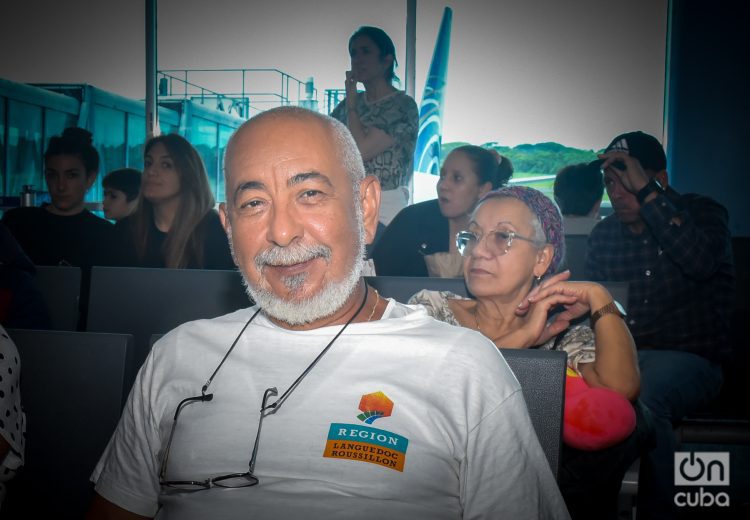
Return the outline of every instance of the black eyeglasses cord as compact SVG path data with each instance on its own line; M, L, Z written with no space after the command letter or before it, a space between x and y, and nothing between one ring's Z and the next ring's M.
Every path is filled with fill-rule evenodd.
M369 287L365 282L365 293L362 301L356 311L342 327L327 345L280 397L273 403L265 408L274 410L270 413L275 413L292 392L327 352L334 343L364 308L369 292ZM235 347L243 333L249 325L261 311L260 307L249 319L243 327L223 358L201 389L201 401L209 401L213 399L213 394L205 394L212 381L227 359Z

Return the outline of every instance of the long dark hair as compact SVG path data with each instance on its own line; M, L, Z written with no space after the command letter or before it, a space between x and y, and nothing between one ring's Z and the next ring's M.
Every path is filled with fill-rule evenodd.
M144 157L154 145L161 143L168 151L180 180L180 200L179 207L165 241L163 251L166 268L184 268L191 264L195 264L202 268L203 235L196 229L199 223L214 206L214 199L203 162L196 149L185 139L177 134L169 134L151 138L144 147ZM153 225L154 215L153 204L142 196L137 209L133 215L133 226L134 240L138 255L142 260L145 256L150 232Z

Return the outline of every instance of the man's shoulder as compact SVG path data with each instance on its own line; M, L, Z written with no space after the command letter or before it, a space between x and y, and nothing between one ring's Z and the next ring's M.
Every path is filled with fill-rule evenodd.
M611 214L598 222L590 231L589 235L592 240L605 236L610 236L621 230L621 225L615 214Z
M177 326L175 330L183 329L187 330L200 329L204 328L209 329L221 327L230 327L239 324L244 324L255 312L259 310L257 306L251 306L239 309L217 317L193 320Z
M695 193L687 193L678 195L678 199L689 211L691 208L710 209L728 214L728 211L725 206L709 196Z
M213 318L193 320L179 325L165 334L158 344L160 348L167 348L164 346L179 343L182 351L191 348L191 344L201 349L214 341L225 342L225 333L236 335L250 317L252 312L256 311L258 307L250 307L237 310L227 314Z

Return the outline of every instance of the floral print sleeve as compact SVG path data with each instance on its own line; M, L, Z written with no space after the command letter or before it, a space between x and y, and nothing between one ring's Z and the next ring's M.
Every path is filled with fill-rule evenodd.
M595 338L594 333L590 327L581 325L570 327L555 348L555 337L539 347L548 350L556 349L565 351L568 356L567 360L568 366L580 374L579 364L584 363L592 363L595 359Z
M425 307L429 315L440 321L456 326L460 326L455 317L448 304L448 299L460 299L460 296L448 291L436 291L422 290L415 294L409 299L408 304L413 305L421 305Z

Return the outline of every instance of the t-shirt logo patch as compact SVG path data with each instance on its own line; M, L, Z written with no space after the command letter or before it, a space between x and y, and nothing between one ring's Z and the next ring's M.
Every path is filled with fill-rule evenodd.
M406 451L408 446L408 439L397 434L384 430L358 424L331 423L323 457L353 460L366 462L403 472ZM365 423L370 425L377 419L389 417L393 411L394 403L381 391L363 395L360 402L359 408L362 413L356 417Z
M363 412L356 417L367 424L371 424L377 419L390 416L392 412L394 404L383 392L379 391L374 393L363 395L358 408Z

